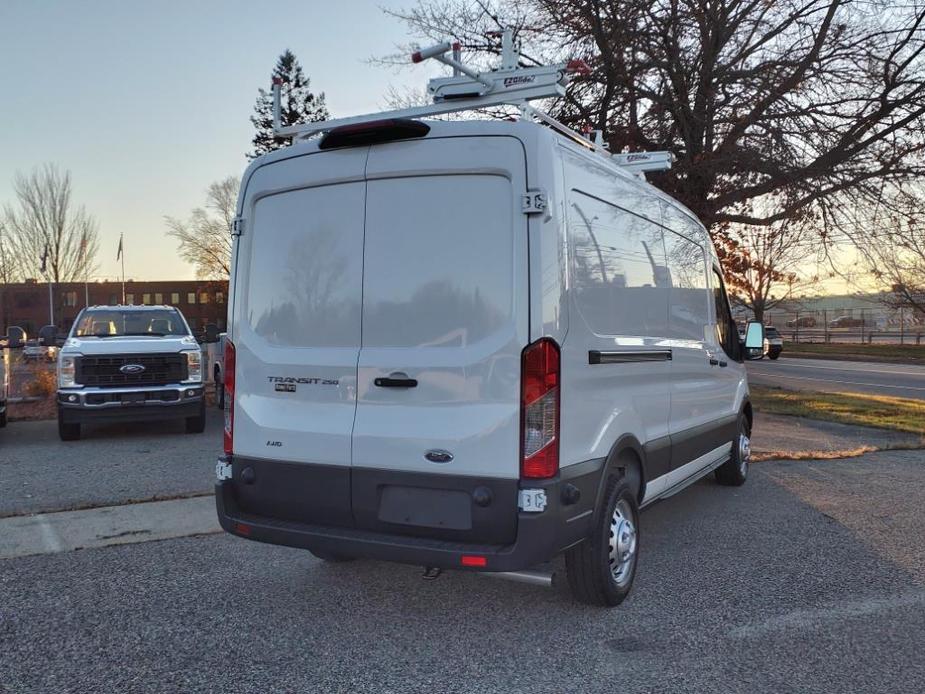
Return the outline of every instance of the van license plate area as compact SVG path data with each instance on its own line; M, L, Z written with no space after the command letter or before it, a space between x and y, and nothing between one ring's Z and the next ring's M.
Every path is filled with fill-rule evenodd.
M390 485L382 488L378 519L388 523L449 530L472 530L471 497L463 491L394 486Z
M522 512L541 512L546 509L547 499L545 489L521 489L519 496L519 507Z

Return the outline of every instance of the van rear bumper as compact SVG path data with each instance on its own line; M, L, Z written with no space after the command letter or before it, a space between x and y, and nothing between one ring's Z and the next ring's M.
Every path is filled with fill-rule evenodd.
M551 559L565 549L579 542L591 533L604 460L593 460L564 468L556 478L520 484L523 488L544 489L548 506L540 513L517 512L516 536L513 542L504 544L485 544L385 532L349 527L298 522L247 513L238 504L234 478L216 483L215 494L218 517L222 528L231 534L260 542L321 551L349 556L450 569L485 571L510 571L526 569ZM484 557L484 566L463 565L463 556Z

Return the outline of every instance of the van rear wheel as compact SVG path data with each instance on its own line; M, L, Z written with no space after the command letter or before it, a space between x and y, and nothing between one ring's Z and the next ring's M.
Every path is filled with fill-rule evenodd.
M732 452L729 460L715 470L715 478L719 484L727 486L740 486L744 484L747 478L750 455L750 438L751 428L747 418L744 413L740 413L738 421L737 434L732 443Z
M588 604L612 607L620 604L629 594L635 576L639 550L639 514L636 495L624 476L610 478L604 498L604 505L590 537L565 553L566 573L572 594L578 601Z
M356 558L350 556L329 552L322 550L314 550L310 549L309 552L317 558L327 562L338 563L352 561Z

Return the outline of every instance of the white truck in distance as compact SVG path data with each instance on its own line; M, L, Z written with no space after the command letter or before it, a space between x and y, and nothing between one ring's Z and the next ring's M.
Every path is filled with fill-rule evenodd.
M184 419L187 433L202 433L205 425L205 407L201 350L180 310L169 306L98 306L85 309L79 314L59 355L57 400L59 436L63 440L80 439L82 423L101 421L135 421L165 419Z

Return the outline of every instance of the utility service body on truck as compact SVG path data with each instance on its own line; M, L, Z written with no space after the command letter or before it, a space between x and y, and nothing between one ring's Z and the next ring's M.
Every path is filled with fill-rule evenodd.
M568 578L576 598L598 604L617 605L630 590L639 554L639 508L678 491L713 470L720 483L738 485L746 480L752 415L738 334L730 312L719 263L706 231L687 210L640 178L649 155L609 155L591 141L530 121L423 121L391 118L336 124L254 161L243 177L235 233L225 365L226 403L225 455L217 463L216 507L224 530L249 539L304 548L329 561L365 557L445 569L520 572L565 551Z

